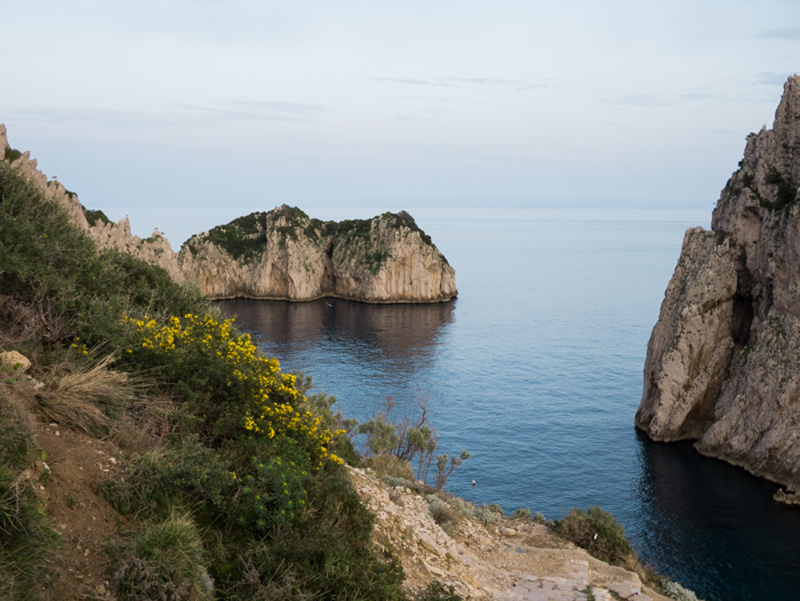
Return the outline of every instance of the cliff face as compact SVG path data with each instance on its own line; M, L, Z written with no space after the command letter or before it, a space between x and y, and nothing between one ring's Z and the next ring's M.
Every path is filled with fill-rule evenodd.
M310 218L301 211L284 205L266 213L254 213L194 237L185 243L179 255L179 266L185 279L197 281L205 295L215 299L240 297L260 299L309 300L329 296L376 303L419 302L438 302L452 299L457 293L453 268L407 213L386 213L369 220L326 222Z
M712 232L696 228L686 232L680 259L667 291L648 345L642 401L636 415L636 425L656 440L695 440L698 451L744 467L751 472L800 490L800 363L800 145L800 76L787 80L772 129L748 135L743 159L723 190L712 217Z
M83 230L102 247L121 250L148 262L162 267L177 281L181 281L182 277L177 266L177 256L172 250L166 238L157 231L149 238L144 240L131 234L129 221L127 217L116 223L111 222L101 211L86 211L79 201L77 194L69 191L55 178L48 180L47 176L38 169L37 160L31 159L28 151L21 153L11 148L8 143L6 126L0 123L0 160L8 161L37 185L47 198L63 207L74 225Z

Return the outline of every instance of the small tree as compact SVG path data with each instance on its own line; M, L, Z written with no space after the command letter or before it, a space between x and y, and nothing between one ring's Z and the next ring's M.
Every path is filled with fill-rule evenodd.
M435 482L435 486L438 492L443 488L448 478L453 472L459 466L470 457L469 451L463 450L459 457L454 456L449 458L449 469L448 466L448 454L441 454L436 457L437 471Z
M394 422L389 418L395 401L389 396L384 409L359 426L357 432L366 435L365 451L374 455L390 454L405 462L417 461L416 478L426 484L429 471L435 457L437 462L436 487L440 491L450 475L465 460L471 455L465 450L460 456L436 455L439 445L439 440L436 430L428 425L427 403L419 399L420 414L413 420L407 416L401 422Z

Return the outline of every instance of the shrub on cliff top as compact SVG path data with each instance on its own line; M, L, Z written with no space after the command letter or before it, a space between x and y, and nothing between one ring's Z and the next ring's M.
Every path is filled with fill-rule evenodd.
M555 530L560 534L577 545L583 548L596 557L613 564L624 564L635 557L635 553L625 536L624 528L611 513L594 505L587 510L577 509L572 509L566 517L555 522Z

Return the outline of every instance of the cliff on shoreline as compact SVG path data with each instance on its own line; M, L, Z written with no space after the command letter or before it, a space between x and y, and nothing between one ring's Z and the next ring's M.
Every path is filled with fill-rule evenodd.
M687 230L677 267L668 286L658 319L648 344L642 400L635 417L636 426L658 441L694 440L699 452L741 466L754 474L785 485L792 492L800 491L800 322L800 104L800 77L794 76L787 80L772 128L748 135L743 159L727 183L713 213L711 231L695 228Z
M310 218L299 209L284 205L271 211L253 213L193 237L184 244L179 254L178 263L184 278L198 282L203 293L211 299L242 298L307 301L323 297L335 297L374 303L429 302L448 301L456 296L455 271L407 212L382 214L369 220L323 221Z

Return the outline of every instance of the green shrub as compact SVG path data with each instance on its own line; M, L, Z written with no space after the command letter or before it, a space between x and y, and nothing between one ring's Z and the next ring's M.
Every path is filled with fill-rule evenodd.
M453 497L448 499L448 504L460 515L467 518L473 517L476 513L476 506L458 497Z
M16 471L23 469L28 461L30 452L34 449L33 435L28 416L12 399L10 392L10 386L0 383L0 436L2 436L0 444L0 469L6 467Z
M231 571L217 578L227 599L271 598L260 596L289 580L295 581L295 598L310 598L324 590L324 598L344 601L352 599L405 600L402 585L404 576L401 566L395 559L381 556L375 552L371 539L374 517L361 503L347 473L339 465L327 464L307 484L307 502L292 524L277 527L268 539L251 541L247 546L239 549Z
M458 518L458 513L445 501L435 494L426 495L426 497L432 517L437 524L447 531L455 524Z
M667 578L661 578L660 583L663 594L664 594L677 601L700 601L694 592L678 583Z
M453 585L445 585L437 580L433 580L428 585L418 596L419 601L462 601L463 598L457 594Z
M409 463L387 453L369 457L366 462L369 467L373 469L380 478L388 476L405 480L414 480L414 476L413 471Z
M292 521L297 513L303 510L306 503L306 493L305 486L310 476L311 467L305 454L293 444L291 440L284 437L279 437L275 455L268 458L253 459L250 473L236 479L242 483L237 493L238 501L235 511L237 524L246 530L252 530L263 532L276 526L286 524Z
M94 227L98 222L104 224L110 224L111 221L105 214L102 210L90 210L83 207L84 216L85 216L89 225Z
M623 526L616 520L612 514L595 505L586 511L579 509L572 509L566 517L555 522L555 530L560 534L577 545L583 548L596 557L610 563L621 564L636 556L625 535Z
M7 146L4 151L4 160L10 163L18 159L22 156L22 152L16 149L13 149Z
M120 601L147 601L153 599L168 599L172 601L204 601L213 599L213 584L206 567L206 556L199 532L189 515L173 512L165 520L146 523L135 531L129 541L111 553L115 556L115 568L113 572L112 585L115 594Z
M43 516L44 513L33 494L28 482L17 480L14 474L0 465L0 599L11 601L32 601L41 598L43 591L56 579L54 551L58 541L58 536L49 526Z
M511 516L512 519L531 519L531 511L526 508L520 507L513 512Z
M489 506L483 505L475 511L475 517L486 526L498 524L500 520L502 513L494 510Z
M335 434L320 426L320 420L311 413L303 396L295 387L295 376L281 372L278 360L263 357L248 335L236 332L231 320L218 321L210 314L201 315L188 314L181 318L173 315L165 324L149 318L127 320L128 339L120 359L121 364L135 371L158 371L160 383L166 390L184 400L197 418L201 435L218 442L249 436L270 439L278 435L284 435L292 439L305 450L313 467L318 468L325 461L342 462L328 447Z
M428 425L427 404L423 401L418 402L420 412L413 421L407 414L402 420L393 421L390 417L395 401L389 396L383 409L376 413L367 421L358 426L357 433L365 436L364 452L368 455L392 455L406 462L417 462L416 478L426 485L429 470L435 456L436 464L435 485L436 491L441 491L447 480L454 470L471 456L465 449L459 456L450 457L446 454L435 455L439 445L439 440L435 430Z
M207 514L211 522L227 511L236 486L232 473L228 468L221 453L205 446L196 435L187 435L144 454L141 458L126 469L123 481L111 480L104 482L100 489L104 497L121 513L140 512L147 516L165 515L172 506L177 505L194 508L199 512Z

